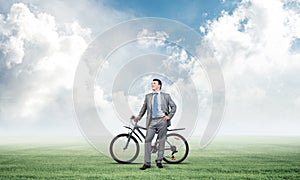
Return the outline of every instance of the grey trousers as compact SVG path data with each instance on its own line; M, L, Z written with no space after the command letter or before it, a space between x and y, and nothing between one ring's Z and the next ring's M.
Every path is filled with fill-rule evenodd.
M151 163L151 143L154 137L156 130L158 131L159 145L158 149L158 153L156 161L158 163L162 161L164 156L164 151L166 138L167 130L167 121L165 121L161 118L162 119L152 120L151 121L149 127L147 130L145 140L145 146L144 163L148 165L152 164Z

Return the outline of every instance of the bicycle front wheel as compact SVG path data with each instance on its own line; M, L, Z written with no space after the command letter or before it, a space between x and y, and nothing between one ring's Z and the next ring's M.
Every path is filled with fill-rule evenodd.
M131 136L130 135L130 138L128 134L119 134L111 141L110 146L110 153L112 157L116 162L121 163L130 163L134 161L137 157L139 153L140 149L139 144L135 137Z
M164 156L163 160L168 163L172 164L176 164L180 163L185 160L187 156L189 151L189 147L186 139L182 136L178 134L174 133L169 133L171 134L167 134L167 139L165 143L165 147Z

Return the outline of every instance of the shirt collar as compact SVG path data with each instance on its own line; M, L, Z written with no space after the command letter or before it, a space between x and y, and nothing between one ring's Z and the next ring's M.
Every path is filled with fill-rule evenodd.
M158 93L159 95L161 92L162 91L155 92L157 91L153 91L152 94Z

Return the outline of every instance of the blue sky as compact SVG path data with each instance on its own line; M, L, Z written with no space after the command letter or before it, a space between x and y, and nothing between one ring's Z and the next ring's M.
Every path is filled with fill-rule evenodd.
M0 135L81 135L80 131L76 123L76 114L74 113L72 96L74 75L82 55L92 42L104 32L120 23L143 17L155 17L175 20L188 26L195 30L201 38L199 49L213 54L202 58L212 58L219 63L223 74L226 87L226 110L218 135L299 135L300 119L300 62L300 5L299 1L294 0L276 1L278 0L212 1L178 1L140 1L136 0L126 1L104 1L85 0L74 1L0 0ZM104 63L107 71L112 73L108 79L113 81L114 75L126 64L117 59L151 52L159 49L161 54L165 49L169 52L165 54L177 62L170 61L170 67L177 66L186 72L190 72L189 76L195 81L199 91L199 100L203 114L200 115L197 131L202 132L209 115L210 102L209 83L202 70L197 64L186 60L186 52L177 48L168 47L165 41L170 35L163 29L150 30L141 26L141 30L135 37L152 37L164 40L160 41L139 41L118 49L111 59ZM114 113L106 87L100 84L96 89L97 105L102 108L103 116ZM141 94L129 97L131 107L136 110L140 107L143 93L147 91L148 86L146 82L131 85L136 89L142 89ZM181 94L176 89L176 85L182 85L179 76L165 88L176 95ZM150 77L141 75L135 82L140 82ZM103 43L109 47L110 42Z
M231 1L222 3L220 0L204 1L206 0L193 0L189 1L179 0L170 1L166 0L158 1L160 0L150 1L142 1L136 0L128 1L123 0L119 1L110 1L103 3L121 11L132 13L137 17L160 17L173 19L183 23L193 28L197 31L199 31L199 26L203 24L208 20L215 19L221 15L221 11L228 11L230 14L235 7L238 1Z

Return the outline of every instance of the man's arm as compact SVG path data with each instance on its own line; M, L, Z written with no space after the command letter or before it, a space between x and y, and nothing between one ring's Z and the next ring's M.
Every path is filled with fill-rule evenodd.
M170 110L168 114L166 112L166 114L163 118L163 120L168 121L166 120L171 120L175 114L177 106L176 108L176 105L169 94L167 94L166 97L168 107L167 108L171 107L170 108Z
M172 99L170 95L168 95L168 97L169 105L171 109L168 115L171 120L175 114L177 106L176 105Z
M145 99L142 107L140 111L138 116L134 119L135 121L136 122L140 120L142 118L146 111L147 107L147 98L145 95Z

